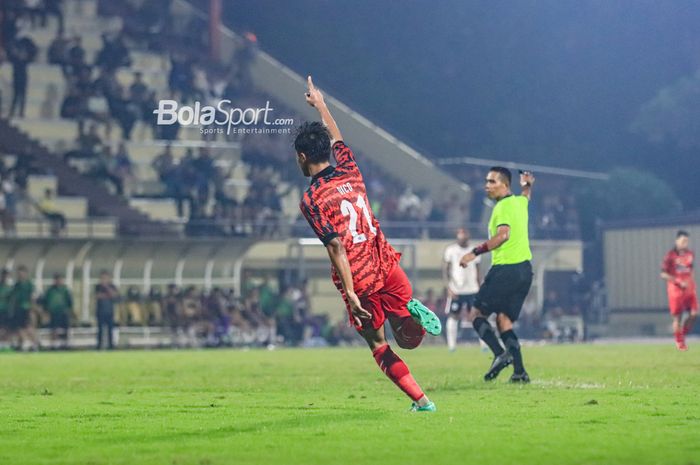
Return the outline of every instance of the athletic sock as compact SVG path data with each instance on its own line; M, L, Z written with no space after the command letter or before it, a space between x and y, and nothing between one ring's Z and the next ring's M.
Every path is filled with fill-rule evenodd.
M674 332L676 342L681 343L684 341L684 335L683 330L679 330Z
M496 356L503 354L504 350L501 346L495 333L495 332L489 322L484 317L477 317L472 323L474 328L481 340L485 342L494 354Z
M373 355L380 368L386 375L392 381L405 393L414 401L418 401L425 395L412 376L408 368L401 358L393 352L388 344L386 344L374 350Z
M682 332L684 336L689 334L691 332L694 322L695 318L691 317L689 317L684 323L683 325Z
M511 355L513 359L514 373L518 374L522 374L525 370L523 364L521 351L519 342L517 337L513 330L509 330L501 333L501 338L503 341L506 348Z
M455 350L458 335L459 319L448 316L446 323L446 334L447 342L449 350Z

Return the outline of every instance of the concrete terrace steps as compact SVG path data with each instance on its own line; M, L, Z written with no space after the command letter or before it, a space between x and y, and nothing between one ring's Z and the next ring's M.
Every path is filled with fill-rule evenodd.
M66 195L81 196L89 199L89 211L90 215L116 217L120 219L120 231L125 234L152 234L171 235L173 230L167 225L153 222L145 215L131 208L125 200L117 196L112 195L102 183L84 176L64 163L62 159L48 151L45 147L25 133L4 120L0 120L0 131L12 140L14 144L31 154L33 164L55 175L59 180L59 194Z

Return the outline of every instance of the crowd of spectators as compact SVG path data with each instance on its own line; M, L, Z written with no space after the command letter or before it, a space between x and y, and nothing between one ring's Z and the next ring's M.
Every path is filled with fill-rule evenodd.
M113 336L120 327L161 327L168 336L170 347L230 347L237 346L274 348L278 345L300 346L336 345L351 342L354 335L345 321L341 324L330 324L326 316L312 314L304 283L278 286L270 277L246 277L240 295L229 289L214 287L207 291L194 286L179 286L171 284L164 288L153 286L145 294L140 286L116 286L108 272L102 271L93 291L94 312L91 320L96 327L96 348L115 349L118 345ZM14 275L8 270L0 270L0 345L21 350L58 349L71 347L71 328L84 327L86 323L78 318L72 293L61 274L56 274L51 285L42 292L38 292L25 266L19 266ZM51 341L41 348L37 328L49 328Z

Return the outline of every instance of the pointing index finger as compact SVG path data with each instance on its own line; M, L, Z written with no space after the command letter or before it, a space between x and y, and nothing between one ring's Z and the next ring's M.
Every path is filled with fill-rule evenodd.
M307 78L307 83L309 91L310 90L314 90L315 88L312 79L313 78L309 75Z

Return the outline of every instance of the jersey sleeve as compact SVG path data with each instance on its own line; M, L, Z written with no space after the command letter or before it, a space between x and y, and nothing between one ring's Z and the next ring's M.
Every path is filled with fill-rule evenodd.
M502 202L498 202L494 208L493 217L493 223L497 227L505 225L510 226L512 222L511 216L508 208L506 208Z
M445 250L443 256L443 260L445 263L449 263L451 262L450 251L450 247L448 246Z
M332 150L338 166L350 165L351 164L356 164L354 153L352 151L342 140L335 142L332 147Z
M301 212L304 216L316 235L324 245L328 245L333 239L339 236L332 224L313 200L307 196L305 196L300 205Z

